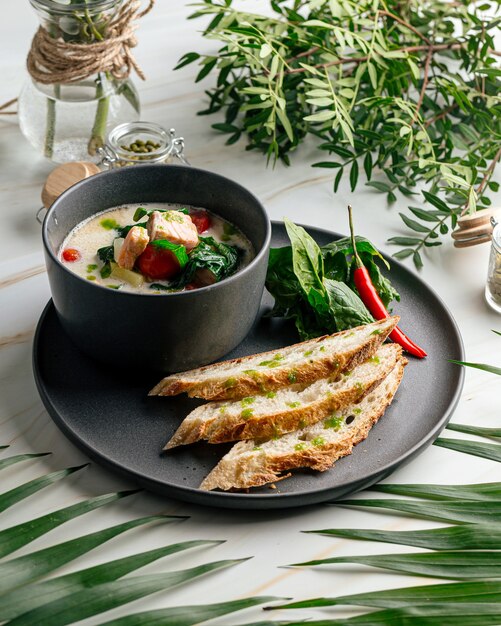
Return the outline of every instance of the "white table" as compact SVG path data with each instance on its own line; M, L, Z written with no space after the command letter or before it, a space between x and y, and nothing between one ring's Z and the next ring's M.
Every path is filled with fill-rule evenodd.
M184 553L145 568L141 573L164 571L225 558L255 557L238 567L211 575L176 591L157 594L123 609L107 614L106 618L145 608L222 601L255 594L270 594L298 599L425 583L425 579L400 576L362 567L338 566L334 569L278 569L282 565L326 556L407 551L405 547L355 542L299 533L305 529L338 527L375 527L383 529L416 529L432 525L408 518L321 506L271 513L236 512L197 507L143 493L80 518L28 546L24 552L140 515L156 512L192 516L186 523L133 531L83 558L62 572L167 543L196 538L220 538L228 540L221 546ZM147 76L147 82L139 85L143 106L142 118L176 129L186 137L188 155L192 164L228 176L251 188L264 204L273 220L286 215L294 221L346 232L345 206L349 201L356 206L360 231L386 252L395 252L385 243L389 236L404 233L397 211L406 207L404 198L390 209L382 196L361 187L353 196L345 179L334 197L330 173L308 167L315 157L313 147L305 146L294 155L292 167L266 168L262 154L244 152L244 141L227 148L223 136L209 128L219 118L195 116L202 106L208 82L194 85L195 65L176 72L171 70L180 55L191 50L211 50L215 44L203 40L199 33L201 22L184 20L190 11L185 2L157 2L156 9L141 22L137 57ZM2 472L1 492L53 469L84 463L87 458L64 437L44 410L36 390L31 369L32 335L39 316L50 295L43 264L40 228L33 216L40 204L40 188L53 165L36 154L22 137L14 118L0 118L0 189L2 225L0 271L0 443L12 445L3 455L37 451L53 451L51 456L16 465ZM489 245L456 251L449 240L443 247L430 249L421 276L439 293L454 314L464 338L468 360L499 363L500 341L489 329L501 329L501 318L487 308L483 298ZM501 469L494 463L432 446L390 478L392 482L468 483L501 480ZM2 528L93 495L133 486L95 464L3 513L0 522ZM0 62L0 103L16 96L25 78L24 58L37 23L28 2L12 2L3 15ZM473 370L467 371L464 392L453 421L490 426L499 425L499 381L491 375ZM220 620L225 625L264 619L259 608ZM279 612L276 618L328 617L333 611ZM339 611L339 617L352 613Z

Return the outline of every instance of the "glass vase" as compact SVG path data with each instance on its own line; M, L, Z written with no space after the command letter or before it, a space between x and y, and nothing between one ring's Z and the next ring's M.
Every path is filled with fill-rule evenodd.
M46 157L58 163L81 160L98 162L101 158L97 150L103 146L108 131L119 124L139 119L140 107L137 91L129 78L117 79L108 72L99 72L77 82L42 84L29 77L20 94L18 104L19 122L21 130L30 143ZM85 1L63 0L29 0L39 16L41 25L53 39L79 44L86 43L90 44L105 39L107 27L123 0L89 0Z

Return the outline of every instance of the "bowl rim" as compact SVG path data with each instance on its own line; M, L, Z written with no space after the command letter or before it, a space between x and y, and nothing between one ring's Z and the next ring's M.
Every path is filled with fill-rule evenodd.
M65 273L87 285L104 290L104 292L116 294L120 297L145 298L160 295L165 298L184 297L205 293L217 289L222 285L228 285L251 272L260 263L264 256L268 255L272 232L270 219L266 210L260 200L248 189L236 181L206 169L183 165L155 164L140 164L130 168L115 169L104 171L77 182L62 193L53 203L46 213L42 226L42 238L44 249L49 256ZM136 171L140 168L146 168L150 170L159 170L167 167L179 169L193 174L202 173L215 178L221 183L228 183L251 197L255 202L265 219L266 232L263 244L250 263L230 276L214 284L187 291L168 292L160 294L152 294L110 289L93 281L89 281L67 268L53 251L49 241L49 220L51 216L57 209L60 203L65 200L78 189L87 185L92 184L95 178L107 177L120 175L127 176L127 172Z

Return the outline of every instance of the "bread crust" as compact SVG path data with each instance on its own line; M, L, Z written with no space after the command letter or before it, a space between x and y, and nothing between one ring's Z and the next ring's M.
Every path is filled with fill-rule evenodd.
M277 368L251 374L243 372L246 362L258 356L263 359L276 353L276 350L220 363L223 365L242 366L242 370L234 380L228 379L214 378L196 382L183 378L183 373L170 376L163 379L150 391L148 395L171 396L186 392L188 396L214 401L239 399L246 396L269 392L293 384L306 386L320 379L334 376L363 362L381 345L399 321L397 315L374 324L383 326L390 320L388 328L378 334L372 335L362 349L356 348L342 353L332 354L309 361L305 361L295 368ZM325 336L290 346L291 350L309 348L331 336ZM201 375L212 371L217 374L219 363L190 371ZM360 326L334 334L340 336L364 328Z
M354 428L347 431L344 437L335 442L327 442L322 446L295 451L288 454L274 458L269 458L264 455L256 455L250 459L246 458L240 458L227 459L225 456L200 485L200 489L207 490L219 489L223 490L238 489L245 489L261 486L280 479L282 473L295 468L309 468L319 471L324 471L332 467L336 460L350 454L355 446L366 438L371 428L381 417L392 401L401 381L407 360L402 357L395 367L395 380L390 391L386 395L383 402Z
M382 382L393 368L402 354L400 346L393 344L387 348L391 351L384 368L380 369L372 378L370 383L363 385L356 383L344 389L339 389L328 396L324 396L318 400L296 408L287 408L271 413L261 414L245 419L240 412L238 415L215 416L211 419L194 418L190 420L190 415L183 421L164 449L171 449L179 445L186 445L203 439L213 444L249 439L266 440L313 424L328 416L333 412L360 400ZM355 378L356 368L353 372Z

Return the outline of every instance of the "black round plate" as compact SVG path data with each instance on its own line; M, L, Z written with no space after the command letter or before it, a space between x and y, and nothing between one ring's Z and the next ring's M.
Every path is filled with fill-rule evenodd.
M93 459L150 490L193 503L240 509L271 509L312 504L341 497L377 482L432 443L447 423L458 402L463 384L463 368L449 363L448 359L463 359L462 341L455 321L439 297L416 276L399 263L392 261L391 279L401 295L402 302L395 305L395 312L402 317L402 329L427 350L429 357L424 360L410 359L402 383L393 403L365 441L356 446L351 455L337 462L334 468L325 472L299 471L272 490L267 486L244 493L207 492L199 490L197 486L233 444L213 445L199 443L162 454L162 449L186 414L201 402L184 397L166 398L147 397L148 390L158 381L158 377L136 371L115 372L82 355L63 332L51 301L46 307L39 322L35 336L33 360L35 378L43 403L58 427ZM293 324L277 319L264 318L260 315L271 308L273 300L266 291L263 298L261 313L249 335L226 359L279 348L298 341ZM272 247L289 244L283 224L273 223ZM334 233L312 228L306 228L321 246L340 236ZM141 328L138 319L138 332L150 332ZM220 321L224 324L224 310Z

